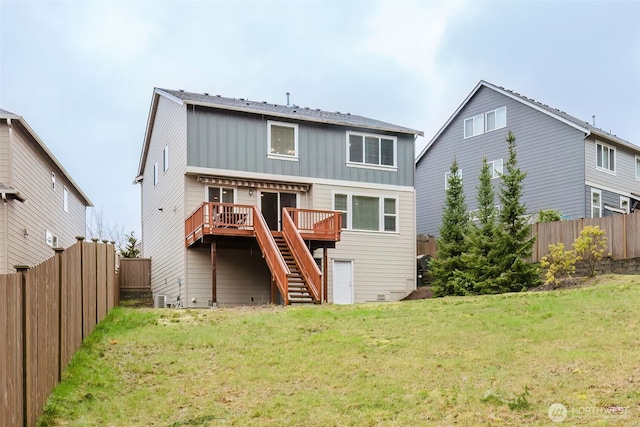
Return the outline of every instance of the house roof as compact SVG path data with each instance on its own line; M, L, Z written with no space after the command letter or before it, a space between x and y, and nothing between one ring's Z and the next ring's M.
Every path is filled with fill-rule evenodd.
M158 96L163 96L182 104L196 105L219 109L251 113L283 118L361 128L373 130L424 136L424 131L408 128L369 118L348 113L332 112L293 105L288 106L271 103L264 101L253 101L243 98L229 98L218 95L210 95L206 93L195 93L169 89L155 88L147 126L143 150L141 156L138 173L138 178L143 174L151 133L151 126L154 120Z
M0 118L9 121L17 121L27 132L33 139L39 147L45 154L51 160L74 189L76 190L85 206L94 206L90 200L66 170L26 121L23 117L9 111L0 108ZM15 194L15 198L23 198L22 194L14 188L7 185L0 184L0 191L4 194ZM4 187L7 191L1 189Z
M420 160L433 144L471 99L482 87L486 87L524 104L560 121L585 133L585 138L590 135L594 135L630 149L636 152L640 153L640 147L601 129L596 127L565 112L542 103L513 91L500 86L481 80L451 116L420 153L416 160L417 164Z

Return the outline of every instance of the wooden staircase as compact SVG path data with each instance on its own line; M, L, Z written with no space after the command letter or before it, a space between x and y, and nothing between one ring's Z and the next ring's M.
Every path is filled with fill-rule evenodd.
M319 304L321 301L315 299L309 287L300 270L290 249L281 233L273 233L274 239L278 248L282 255L285 262L291 273L287 275L288 287L288 299L290 304Z

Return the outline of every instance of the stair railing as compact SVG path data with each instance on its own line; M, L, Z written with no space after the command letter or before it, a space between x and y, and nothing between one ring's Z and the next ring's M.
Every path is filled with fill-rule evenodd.
M302 275L306 282L315 301L321 301L322 274L300 234L287 208L283 208L282 217L282 231L285 239L299 268Z
M268 266L284 300L284 305L289 305L288 288L288 276L291 272L285 262L283 257L267 224L262 214L258 209L257 206L253 206L253 225L255 235Z

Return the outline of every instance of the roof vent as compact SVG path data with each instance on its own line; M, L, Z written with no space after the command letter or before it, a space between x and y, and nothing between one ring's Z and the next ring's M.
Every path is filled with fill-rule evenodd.
M596 115L592 115L592 123L595 128L596 125Z
M206 93L205 91L204 95L209 96L209 93Z
M286 104L288 108L290 105L290 92L286 92L287 104Z
M239 98L240 101L245 101L245 99L243 98Z
M183 89L179 89L179 92L184 92L184 90Z
M217 97L221 97L222 96L218 94L214 95Z

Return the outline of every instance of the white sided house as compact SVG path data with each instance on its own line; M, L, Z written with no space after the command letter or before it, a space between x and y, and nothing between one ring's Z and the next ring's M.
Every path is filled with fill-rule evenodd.
M142 255L152 259L152 289L157 306L174 305L179 296L183 306L250 305L273 303L350 303L400 300L415 289L415 234L414 145L419 131L350 114L155 88L136 180L141 186L142 208Z
M77 241L75 236L83 236L85 232L86 208L92 206L91 202L43 142L22 117L0 108L0 274L14 273L16 264L32 266L44 261L54 255L53 247L69 247Z

